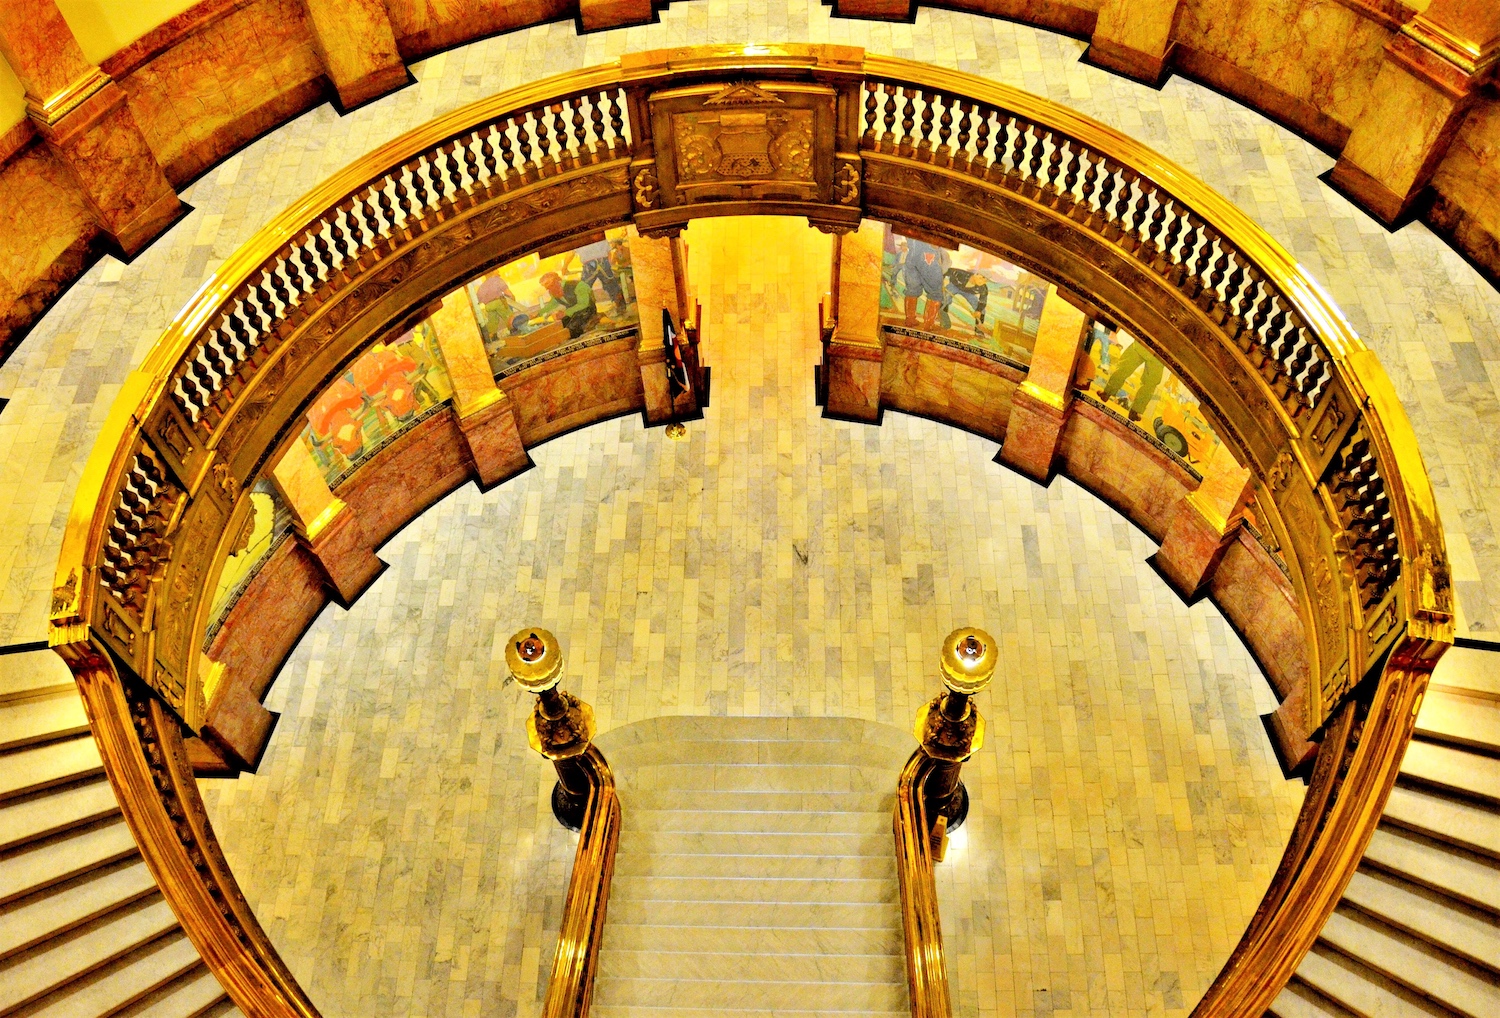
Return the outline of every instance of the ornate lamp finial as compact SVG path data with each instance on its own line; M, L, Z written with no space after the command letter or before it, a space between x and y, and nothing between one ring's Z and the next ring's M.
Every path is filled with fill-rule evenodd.
M515 681L524 688L538 694L554 688L562 677L563 659L559 643L550 631L538 628L522 629L514 635L507 645L505 655L507 667Z
M944 641L941 657L941 670L944 683L950 690L969 696L975 695L986 687L992 679L997 663L995 640L984 631L971 626L953 631Z

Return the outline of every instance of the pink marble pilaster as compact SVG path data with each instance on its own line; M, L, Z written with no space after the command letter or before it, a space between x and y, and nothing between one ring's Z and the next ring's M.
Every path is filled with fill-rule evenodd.
M296 537L320 565L336 598L344 605L351 604L383 568L366 538L354 514L344 502L333 495L311 453L298 439L291 444L273 469L271 478L291 510Z
M532 465L521 438L513 406L509 398L497 385L466 289L460 288L446 296L429 318L453 386L458 422L481 485L488 487L523 471Z
M825 413L830 417L869 422L879 420L884 339L879 319L879 295L885 226L866 220L857 231L835 236L837 275L833 282L836 293L837 316L822 368L826 379Z
M583 31L593 31L649 23L654 15L652 0L578 0L579 20Z
M675 419L696 416L700 410L696 389L678 395L674 403L667 380L662 312L669 311L679 331L679 339L686 339L681 330L686 329L683 312L686 284L679 238L653 238L640 236L632 231L628 241L640 323L639 361L644 400L644 416L648 424L660 424Z
M27 113L41 135L79 185L98 224L127 257L140 250L174 219L182 206L136 122L123 91L101 69L87 60L53 0L8 0L0 5L0 50L25 87Z
M1150 561L1184 598L1193 600L1211 583L1213 573L1228 546L1235 538L1245 507L1253 493L1251 472L1238 464L1227 448L1220 444L1204 468L1202 484L1179 503L1159 548Z
M1049 287L1028 374L1013 396L1010 416L998 460L1032 479L1045 482L1050 478L1064 426L1072 403L1072 381L1078 360L1083 332L1088 326L1087 316L1060 296L1054 285Z
M1406 213L1428 185L1500 55L1500 4L1490 0L1435 0L1428 9L1403 25L1386 47L1385 58L1369 96L1331 173L1332 182L1388 224Z
M339 97L340 105L347 110L404 86L408 77L383 0L308 0L306 7L321 58Z
M1166 69L1173 42L1172 34L1181 0L1102 0L1087 56L1091 62L1131 78L1151 84L1160 81Z

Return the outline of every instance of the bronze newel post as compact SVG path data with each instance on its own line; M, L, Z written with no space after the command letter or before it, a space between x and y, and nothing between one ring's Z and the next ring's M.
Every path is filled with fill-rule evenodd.
M568 829L576 831L581 828L590 790L589 779L583 768L582 758L588 749L596 727L592 708L574 696L556 688L563 671L563 660L559 643L553 634L544 629L524 629L513 636L506 648L506 664L517 684L539 696L527 723L528 740L532 748L554 764L558 778L551 797L554 816Z
M941 658L942 679L947 689L921 708L917 715L914 732L923 753L933 761L922 789L922 800L935 862L942 862L948 833L964 824L969 808L968 793L960 779L961 765L983 745L984 721L970 698L986 687L993 676L997 658L994 638L980 629L966 628L953 631L944 641Z

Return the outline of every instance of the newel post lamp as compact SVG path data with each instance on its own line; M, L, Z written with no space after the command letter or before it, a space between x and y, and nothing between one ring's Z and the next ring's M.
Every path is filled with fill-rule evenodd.
M564 663L559 643L554 635L545 629L529 628L516 633L506 646L506 662L512 676L519 685L538 696L527 724L528 742L534 750L554 764L558 778L552 794L552 809L559 822L571 830L580 830L591 786L581 762L595 732L594 714L591 707L574 696L558 689Z
M921 791L935 860L942 861L948 833L962 826L969 809L969 796L960 778L962 764L983 745L985 723L971 698L989 685L996 667L997 657L994 638L978 628L962 628L948 634L941 652L941 674L946 690L924 705L917 714L914 732L923 753L933 761Z

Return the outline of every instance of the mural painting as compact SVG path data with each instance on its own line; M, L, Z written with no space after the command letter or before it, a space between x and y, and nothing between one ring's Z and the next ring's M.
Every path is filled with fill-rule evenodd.
M533 363L639 325L626 230L609 230L604 239L557 255L524 257L475 280L467 287L490 363L497 378L508 376Z
M1005 260L962 244L952 251L896 233L888 224L885 230L881 293L882 323L933 335L953 344L975 349L1024 368L1029 364L1047 294L1047 281Z
M424 321L388 344L378 343L359 357L325 390L308 412L303 440L322 470L331 490L337 487L359 464L452 397L452 387L431 325Z
M251 509L236 542L235 547L223 566L212 602L204 649L212 642L220 624L275 548L292 530L291 512L269 480L257 480L250 493Z
M1198 399L1147 347L1125 331L1095 322L1084 340L1084 350L1075 379L1076 386L1090 399L1124 418L1150 436L1177 459L1197 471L1209 459L1220 442L1202 414Z

